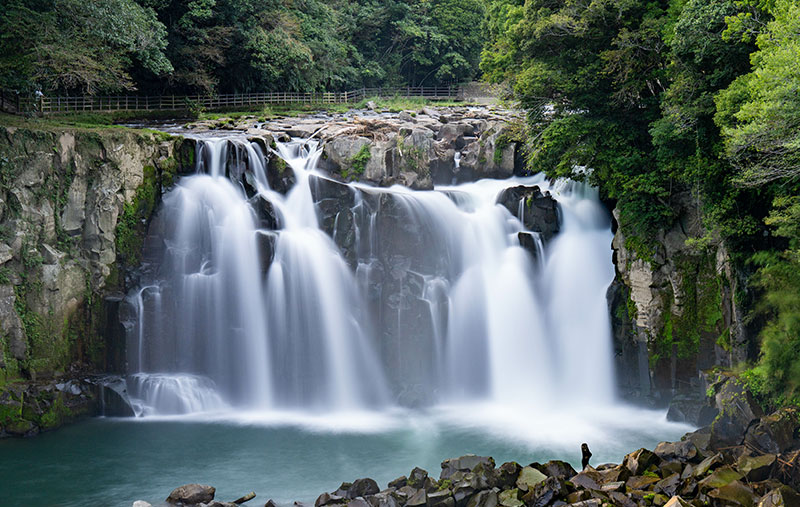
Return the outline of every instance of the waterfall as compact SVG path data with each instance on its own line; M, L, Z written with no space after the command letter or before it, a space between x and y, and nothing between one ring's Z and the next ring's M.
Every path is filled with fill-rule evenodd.
M605 293L613 278L610 220L594 189L584 184L562 181L551 183L541 176L483 181L425 191L336 183L315 170L322 149L316 141L278 142L276 152L292 171L295 183L285 195L269 187L267 156L257 144L238 138L198 140L197 174L183 178L166 194L156 220L160 223L160 257L128 299L137 307L138 317L129 335L130 392L139 415L237 411L242 410L285 410L342 411L487 400L505 403L554 406L566 403L611 402L614 394L610 325ZM558 199L562 217L561 231L546 244L534 233L534 253L520 246L523 204L515 215L496 203L499 192L516 185L536 186Z

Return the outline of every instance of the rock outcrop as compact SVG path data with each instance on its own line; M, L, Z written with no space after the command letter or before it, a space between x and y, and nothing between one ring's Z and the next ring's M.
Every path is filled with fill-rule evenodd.
M650 396L665 403L675 394L693 396L701 391L700 372L715 366L729 367L752 357L754 353L736 296L741 284L727 251L721 242L708 237L702 224L700 205L689 193L672 197L679 214L672 227L659 233L655 241L646 242L636 237L627 236L621 226L617 228L613 243L617 280L609 291L609 302L615 329L615 345L623 390L633 397ZM620 211L614 209L614 217L619 223Z
M114 312L114 292L124 285L124 265L135 265L139 254L143 224L155 208L162 186L170 185L180 165L179 159L194 155L180 148L180 139L148 131L113 129L98 131L36 131L20 128L0 127L0 380L38 380L71 376L71 372L97 369L112 370L119 367L121 343L115 343L113 329L119 323L112 318L104 318ZM5 416L0 421L0 431L17 434L13 427L25 421L40 425L42 416L30 418ZM45 422L42 429L54 426ZM103 340L101 331L111 339Z

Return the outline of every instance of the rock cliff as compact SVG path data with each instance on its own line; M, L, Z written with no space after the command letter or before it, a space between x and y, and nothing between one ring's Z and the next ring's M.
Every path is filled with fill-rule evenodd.
M62 379L79 372L121 369L123 357L120 343L114 343L114 300L125 283L122 266L136 264L144 225L158 202L162 185L170 185L179 165L180 138L149 131L122 129L58 131L0 127L0 389L4 402L24 404L25 392L29 392L28 407L42 391L50 393L29 411L20 409L18 415L0 414L0 433L12 426L25 432L37 431L38 426L53 426L41 418L57 402L74 396L88 398L82 387L54 390L44 385L51 379ZM32 424L19 424L22 417Z

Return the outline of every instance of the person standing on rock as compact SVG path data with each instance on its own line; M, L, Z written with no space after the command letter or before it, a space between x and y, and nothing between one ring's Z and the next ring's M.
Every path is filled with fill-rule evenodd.
M588 466L590 458L591 458L592 454L589 449L587 443L582 443L581 445L582 459L582 468L584 469Z

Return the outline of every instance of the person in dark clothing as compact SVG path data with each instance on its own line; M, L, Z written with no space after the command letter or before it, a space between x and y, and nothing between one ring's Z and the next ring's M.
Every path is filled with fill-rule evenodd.
M582 457L582 468L586 468L592 455L592 454L589 449L587 443L582 443L581 447Z

